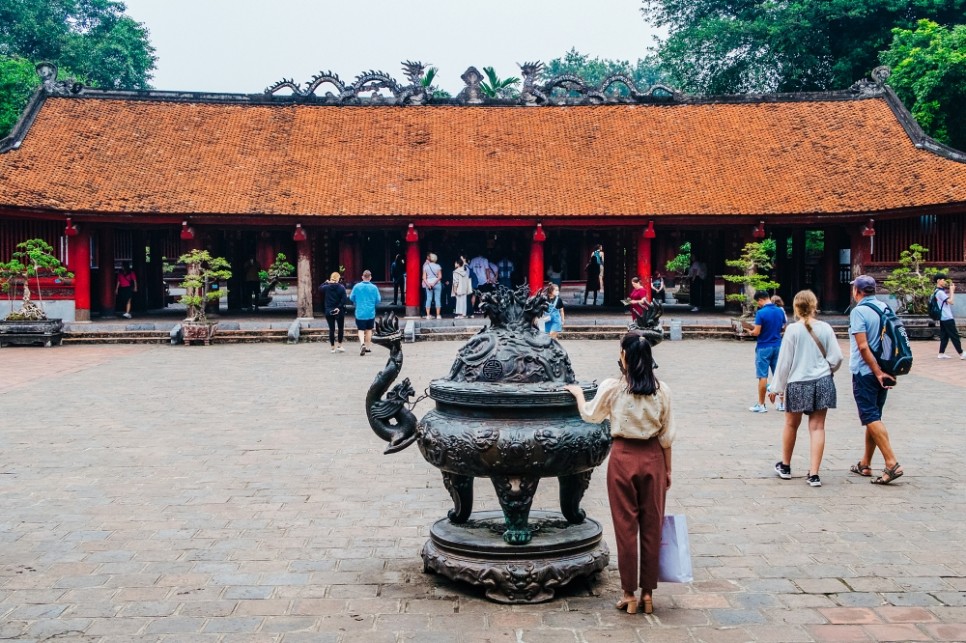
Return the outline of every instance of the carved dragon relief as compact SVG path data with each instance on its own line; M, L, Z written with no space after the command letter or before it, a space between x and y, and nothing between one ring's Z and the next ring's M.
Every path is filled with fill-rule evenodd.
M667 101L680 96L679 92L663 84L656 84L642 91L627 75L617 74L609 76L597 85L591 85L579 76L566 74L550 78L543 84L537 83L544 71L544 65L538 61L519 64L524 82L518 99L490 99L481 91L480 84L485 78L474 66L469 67L461 76L465 86L454 99L438 99L439 102L472 105L487 103L545 105L618 103ZM429 103L433 97L433 88L422 85L427 65L418 61L403 61L401 67L409 84L403 86L385 72L372 70L362 73L350 84L344 83L337 74L327 70L315 75L302 87L292 79L284 78L263 90L265 95L273 96L284 90L292 91L292 100L301 101L316 98L340 104L356 104L364 101L383 102L399 105L419 105ZM338 93L329 92L320 97L315 94L321 85L331 84ZM608 93L612 85L622 85L627 88L627 95ZM392 97L383 100L379 93L385 89ZM371 91L372 97L362 96Z

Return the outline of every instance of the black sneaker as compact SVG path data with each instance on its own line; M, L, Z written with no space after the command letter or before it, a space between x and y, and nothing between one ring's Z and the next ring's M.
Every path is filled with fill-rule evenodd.
M779 477L786 480L791 479L791 470L790 465L785 465L780 461L776 463L774 468L776 472Z
M366 349L365 345L362 345L360 348L360 356L365 356L366 352L367 352Z
M820 478L817 474L814 475L810 474L806 479L808 484L813 487L820 487L822 484Z

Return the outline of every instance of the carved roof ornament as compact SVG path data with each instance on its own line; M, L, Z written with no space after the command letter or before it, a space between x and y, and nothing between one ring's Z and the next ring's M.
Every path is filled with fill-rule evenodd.
M35 68L37 74L42 80L42 85L43 89L48 95L59 96L66 96L79 94L83 89L83 85L72 78L68 80L62 81L57 81L58 69L55 64L47 62L40 62Z
M871 71L871 79L862 79L850 86L849 91L862 97L871 96L880 96L884 94L885 90L885 83L891 75L891 68L887 66L878 66Z
M292 96L278 96L298 101L319 100L327 103L350 104L381 102L398 105L434 103L472 105L489 103L505 105L577 105L581 104L663 102L672 100L681 96L675 89L659 84L643 89L638 87L630 77L620 74L608 76L599 85L591 85L577 75L563 75L552 77L543 84L539 83L545 68L541 61L519 64L524 79L519 98L488 98L480 87L485 77L475 66L469 67L460 77L466 85L455 98L433 99L433 88L422 85L428 65L418 61L405 61L400 64L409 85L402 85L383 71L371 71L360 74L351 84L345 84L335 72L327 71L314 75L303 87L291 79L284 78L264 90L264 95L273 96L283 90L291 90ZM623 85L627 90L624 95L608 92L614 85ZM330 85L335 89L320 97L316 92L323 85ZM381 90L387 91L392 97L382 98ZM372 92L372 96L363 96L367 92Z

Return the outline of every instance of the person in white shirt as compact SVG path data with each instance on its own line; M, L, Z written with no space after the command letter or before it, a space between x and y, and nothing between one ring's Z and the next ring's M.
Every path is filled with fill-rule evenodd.
M812 290L802 290L795 295L793 305L795 316L799 321L788 326L783 337L769 397L773 404L777 395L785 394L785 421L782 439L782 459L775 464L775 471L783 479L791 479L791 459L803 413L807 415L810 441L810 465L806 480L810 486L821 487L819 472L825 445L825 423L827 410L836 407L836 392L833 375L843 362L843 354L830 325L815 318L818 302Z
M940 334L939 359L951 359L945 353L947 345L951 342L954 349L959 355L961 360L966 360L966 352L963 351L953 312L955 284L948 280L948 276L941 272L936 274L936 289L935 294L937 302L940 307Z

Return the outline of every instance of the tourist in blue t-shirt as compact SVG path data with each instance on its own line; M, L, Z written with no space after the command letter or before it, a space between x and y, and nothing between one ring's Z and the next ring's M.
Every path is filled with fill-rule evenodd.
M755 357L755 368L758 381L758 403L748 408L751 412L762 413L767 412L765 401L767 390L767 381L769 370L774 374L777 363L782 336L782 331L786 322L785 312L773 303L768 292L764 291L756 291L754 298L759 308L755 317L754 326L749 329L749 334L757 338Z
M371 281L372 275L370 270L365 270L362 274L363 281L353 287L349 297L355 305L355 319L359 337L360 347L360 355L363 356L371 351L371 341L376 313L376 305L381 302L381 295L378 288Z

